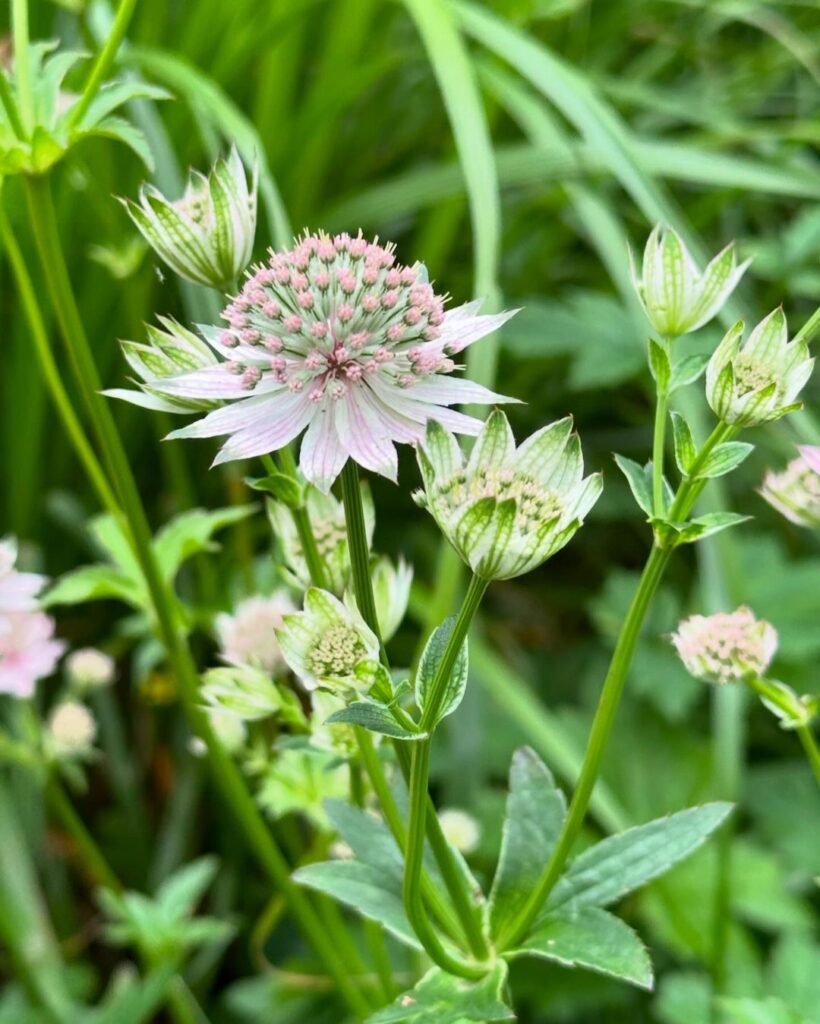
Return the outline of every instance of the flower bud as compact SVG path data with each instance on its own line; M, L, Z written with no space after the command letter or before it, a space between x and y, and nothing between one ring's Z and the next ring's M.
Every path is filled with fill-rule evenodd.
M67 701L58 705L48 718L47 735L50 747L56 759L81 756L89 752L96 737L97 729L95 721L90 711L82 703Z
M222 613L216 617L215 624L222 659L232 665L256 668L272 675L283 669L285 665L276 635L276 629L281 626L285 615L296 610L286 591L280 590L267 597L255 596L246 599L238 604L233 614Z
M309 691L321 686L334 690L339 688L355 690L361 685L356 675L356 667L363 661L378 660L379 645L376 637L364 622L356 609L348 607L328 592L311 587L306 593L303 612L285 615L283 624L277 633L282 654L289 666Z
M687 671L696 678L716 684L721 684L739 681L750 675L761 675L768 667L777 649L778 638L776 630L767 621L758 621L748 607L743 606L731 613L719 613L706 617L697 614L681 622L671 639Z
M645 246L641 277L630 256L633 283L649 320L656 331L663 337L672 338L697 330L715 316L724 304L749 265L749 260L738 266L733 243L716 255L701 274L680 237L671 229L657 225L651 233Z
M799 695L790 687L778 680L767 679L765 684L770 696L759 693L762 702L766 708L778 718L781 729L790 730L801 728L810 725L820 709L820 698L816 695Z
M802 339L789 342L786 317L779 307L757 325L743 344L743 322L738 323L728 331L709 361L706 373L706 396L711 408L722 422L738 426L751 426L777 419L800 406L795 400L811 375L814 361L810 356L807 344Z
M413 568L401 556L395 565L386 557L380 557L372 569L372 578L375 602L382 639L386 641L392 638L402 621L407 609L413 576Z
M480 839L480 829L477 820L462 809L444 809L440 811L438 815L440 825L445 837L452 846L462 854L469 855L477 849Z
M77 690L83 691L99 689L112 683L115 677L116 665L112 657L94 648L89 647L76 650L67 656L64 663L65 669L70 682Z
M487 420L466 463L455 437L435 421L429 422L426 438L417 451L425 489L414 496L417 502L431 512L445 536L476 574L486 579L508 579L534 569L564 546L576 532L603 489L600 473L583 479L583 462L579 438L573 433L570 417L540 429L517 448L505 414L495 411Z
M806 449L801 449L801 454L790 462L782 472L767 471L758 493L774 508L793 523L809 528L820 529L820 458L817 463L818 469L814 468L804 453Z
M196 172L192 173L182 199L170 202L153 186L145 184L140 191L139 204L126 200L126 209L140 232L161 259L181 277L226 291L250 262L256 225L258 168L254 166L250 188L236 147L232 147L229 157L217 161L207 178Z
M282 696L266 672L247 666L230 666L210 669L203 674L201 693L204 703L211 709L225 711L245 721L255 721L267 718L281 710L283 702Z

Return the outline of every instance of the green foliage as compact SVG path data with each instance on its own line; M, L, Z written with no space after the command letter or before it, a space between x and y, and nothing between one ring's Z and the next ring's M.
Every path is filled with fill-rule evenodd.
M427 973L413 989L398 998L394 1004L371 1017L368 1024L390 1024L404 1020L410 1024L459 1024L463 1021L480 1022L490 1022L516 1019L515 1015L502 999L506 976L504 965L500 963L479 982L471 983L447 974L436 968Z
M429 638L421 655L415 681L415 696L418 707L423 712L427 704L431 688L445 653L456 623L456 619L451 617L435 629ZM468 651L466 641L458 653L453 669L448 678L438 714L439 721L455 711L463 699L467 684L468 674Z

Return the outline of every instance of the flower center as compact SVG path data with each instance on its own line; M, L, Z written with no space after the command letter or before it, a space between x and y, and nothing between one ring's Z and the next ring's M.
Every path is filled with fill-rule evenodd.
M526 533L559 516L563 507L559 496L552 492L528 475L508 469L492 469L480 468L468 478L464 472L456 474L441 484L436 491L436 501L444 505L447 513L455 513L467 505L485 498L491 498L498 502L513 500L516 504L516 530Z
M357 631L352 627L340 623L327 628L309 653L308 661L309 667L313 675L320 679L330 677L342 677L351 675L356 665L366 655L366 649Z
M766 387L777 380L766 365L746 355L741 354L734 362L733 367L735 386L735 390L738 396L742 397L749 393Z

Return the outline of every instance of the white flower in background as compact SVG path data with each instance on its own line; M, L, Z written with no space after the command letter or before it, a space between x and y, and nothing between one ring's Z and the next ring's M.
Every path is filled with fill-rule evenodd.
M52 674L66 646L62 641L54 639L54 621L47 615L39 611L29 612L13 612L0 617L0 692L23 698L32 697L37 681Z
M306 496L306 508L320 558L323 564L328 589L338 596L342 595L349 581L351 569L343 503L332 494L325 494L308 484ZM272 528L282 547L284 558L294 583L301 590L306 589L312 582L291 510L279 501L268 500L267 507ZM371 545L375 521L375 514L371 492L366 482L361 481L361 493L367 540Z
M23 572L16 569L17 551L17 540L11 537L0 540L0 633L10 625L4 619L5 613L32 611L37 609L37 596L46 584L47 578L39 574Z
M462 854L469 855L477 849L480 841L480 828L475 818L461 809L445 808L440 811L438 815L440 825L447 841Z
M650 323L662 337L673 338L697 330L714 317L719 312L747 268L750 260L738 266L733 242L711 260L702 275L681 238L672 230L658 225L653 229L646 243L640 277L630 254L633 283Z
M86 706L78 702L66 701L58 705L50 714L47 723L47 743L56 759L81 756L88 753L92 748L97 732L96 722Z
M818 468L814 468L804 453L806 449L801 449L800 455L788 463L787 467L781 472L768 471L758 492L770 505L793 523L807 528L820 529L820 459L816 460Z
M539 430L517 448L505 414L495 410L488 419L465 464L465 458L454 436L440 425L431 421L424 442L419 446L418 455L425 490L414 495L418 503L428 509L451 544L476 574L486 579L508 579L532 570L564 546L579 528L603 489L600 473L583 478L583 460L578 436L572 432L572 419L565 418Z
M393 248L358 237L319 234L302 236L289 251L273 253L267 263L255 268L223 314L228 328L204 328L203 335L223 360L219 365L154 382L153 387L172 399L221 399L227 404L170 437L228 437L214 463L250 458L277 451L305 432L300 447L300 465L305 478L326 493L350 457L365 468L395 480L397 471L396 443L413 443L422 439L427 421L435 418L459 433L477 434L482 422L448 408L456 404L512 401L470 381L450 376L457 367L453 357L474 342L500 327L513 313L480 316L475 301L444 313L444 298L434 292L421 263L408 268L395 262Z
M316 749L331 753L347 760L353 758L358 750L358 744L353 727L345 724L327 724L327 720L336 712L346 708L347 702L343 697L322 689L316 689L311 693L310 736L310 745ZM380 734L372 733L372 739L377 745L381 739Z
M371 571L375 602L381 635L384 641L389 640L395 633L404 618L408 604L413 576L413 567L400 556L395 566L387 556L382 556L374 564ZM347 602L355 601L351 593L346 598Z
M751 426L774 420L799 407L795 401L811 375L814 364L805 341L795 340L789 343L786 316L779 307L757 325L743 344L743 322L737 324L729 330L712 356L706 369L706 395L710 406L721 421L738 426Z
M116 673L116 664L112 657L95 648L88 647L75 650L68 655L64 662L64 668L71 684L81 691L98 689L110 685L114 680Z
M256 226L258 167L254 165L250 187L236 147L232 147L229 157L217 161L207 178L198 172L192 172L182 199L171 202L149 183L141 187L138 205L130 200L123 201L127 211L140 232L161 259L181 277L226 291L246 268L251 258Z
M139 390L116 388L102 392L109 397L115 397L141 407L169 413L188 413L210 411L220 404L215 400L170 398L160 394L153 386L156 381L206 367L217 365L219 361L209 345L170 317L158 317L163 329L152 325L146 325L148 344L121 340L120 345L125 358L135 375L133 380Z
M341 687L356 688L358 681L354 672L361 661L378 661L379 647L377 639L356 610L348 607L328 592L311 587L305 594L304 611L285 616L284 623L277 633L283 657L305 687L310 690L323 686L333 689Z
M223 660L232 665L246 665L275 675L286 666L276 636L276 629L281 626L285 615L297 609L287 592L280 590L269 596L254 596L240 602L232 614L222 613L215 618L215 628Z
M719 613L709 616L695 615L681 622L671 639L686 669L696 678L716 684L722 684L739 681L750 675L761 675L769 666L777 649L778 639L776 629L766 621L756 619L749 607L744 606L731 613Z
M238 753L245 743L247 736L247 728L242 719L232 712L218 708L208 708L206 712L210 726L220 743L227 753L232 754ZM197 736L192 736L188 744L190 752L196 757L204 757L207 753L206 744Z
M205 704L214 709L228 712L244 721L255 721L270 717L282 708L282 696L267 672L243 665L211 669L204 673L201 695Z

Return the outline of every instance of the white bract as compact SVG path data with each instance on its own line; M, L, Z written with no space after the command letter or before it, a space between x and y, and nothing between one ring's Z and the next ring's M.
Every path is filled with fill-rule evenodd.
M363 661L379 660L379 643L356 609L348 607L328 592L311 587L306 593L303 612L285 615L283 624L277 633L282 654L289 666L307 689L312 690L322 686L335 690L347 688L354 690L361 685L355 674L356 667Z
M697 330L714 317L724 304L751 261L738 265L733 243L720 252L701 273L680 237L671 229L658 226L653 229L646 243L640 277L630 254L633 283L649 320L656 331L663 337L672 338Z
M739 681L750 675L761 675L768 667L777 649L778 639L776 630L768 622L756 619L751 610L744 606L731 613L719 613L709 616L695 615L681 622L671 639L687 671L696 678L716 684L722 684Z
M578 436L572 432L572 419L566 418L540 429L517 448L505 414L497 411L490 415L467 461L453 435L433 421L417 453L425 490L414 495L418 503L430 511L446 537L477 576L487 579L509 579L534 569L565 545L577 531L602 491L601 474L583 477L583 460Z
M413 576L413 567L400 557L395 565L388 557L380 557L371 570L375 602L381 635L385 641L392 638L402 621L407 609Z
M139 204L126 200L124 205L138 229L163 262L183 278L226 291L250 263L256 226L258 167L254 165L250 187L238 151L233 147L227 159L219 159L207 177L192 171L182 199L170 201L149 183L140 189Z
M744 344L743 339L743 323L739 322L728 331L710 359L706 373L706 396L711 408L722 422L737 426L751 426L774 420L800 407L796 400L811 375L814 364L805 341L798 339L789 342L786 316L779 307L771 313L754 328Z
M201 691L202 699L209 709L225 711L245 721L255 721L267 718L279 711L282 706L282 699L279 691L266 672L247 666L232 666L211 669L204 673Z

